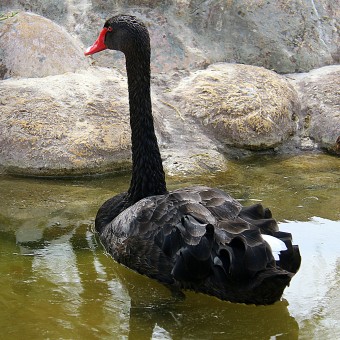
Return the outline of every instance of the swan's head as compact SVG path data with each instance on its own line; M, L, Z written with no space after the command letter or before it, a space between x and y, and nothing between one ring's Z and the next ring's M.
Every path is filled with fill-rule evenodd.
M117 15L106 21L103 28L94 44L85 50L85 55L91 55L106 49L109 49L121 51L126 54L131 53L136 53L150 49L150 43L148 31L144 24L135 17L127 15Z

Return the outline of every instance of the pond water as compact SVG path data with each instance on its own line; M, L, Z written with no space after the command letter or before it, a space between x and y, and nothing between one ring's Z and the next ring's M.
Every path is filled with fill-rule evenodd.
M168 178L169 189L196 184L202 184L219 187L229 192L245 205L260 201L271 209L275 218L280 222L280 228L293 233L295 243L299 243L302 256L302 267L285 292L283 300L271 306L251 306L220 301L215 298L189 292L184 300L174 299L165 287L115 263L104 251L93 231L94 216L102 202L116 193L126 190L129 184L129 174L110 178L95 178L63 180L16 178L5 176L0 177L0 339L222 339L298 339L340 339L340 245L340 159L325 155L301 155L292 157L259 157L236 162L229 162L229 171L209 176L190 178Z

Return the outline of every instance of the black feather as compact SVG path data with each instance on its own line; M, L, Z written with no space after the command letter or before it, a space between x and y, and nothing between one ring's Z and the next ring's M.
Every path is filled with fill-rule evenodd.
M279 300L284 290L299 267L301 260L298 247L292 245L291 234L280 233L269 209L264 209L260 203L246 208L222 190L205 187L193 187L167 192L162 162L154 129L150 93L150 39L145 25L133 16L114 16L103 25L108 28L105 38L105 44L108 48L119 50L125 54L128 80L132 150L132 176L129 191L109 199L99 210L96 217L95 227L106 250L119 262L142 274L146 275L169 286L188 288L226 300L245 303L266 304ZM281 252L279 261L275 261L268 245L262 238L261 233L280 238L287 245L287 251Z

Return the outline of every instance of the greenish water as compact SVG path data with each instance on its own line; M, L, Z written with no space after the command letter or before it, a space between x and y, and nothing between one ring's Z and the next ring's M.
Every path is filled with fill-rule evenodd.
M259 201L271 208L282 229L291 231L300 247L303 259L301 270L294 278L290 287L285 291L284 300L271 306L260 307L229 303L195 293L187 293L184 301L175 300L166 288L119 265L107 256L92 231L95 213L103 201L114 194L126 190L130 181L127 175L111 178L59 180L28 179L1 176L0 184L0 339L128 339L211 339L298 339L340 339L340 298L338 293L340 285L340 159L324 155L304 155L294 157L276 158L264 157L229 163L229 172L199 178L169 179L169 189L196 184L203 184L223 188L246 205Z

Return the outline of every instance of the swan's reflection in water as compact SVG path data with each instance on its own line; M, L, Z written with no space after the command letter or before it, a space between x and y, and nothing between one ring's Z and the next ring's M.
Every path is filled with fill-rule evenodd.
M27 281L30 289L20 296L25 300L16 303L21 304L23 321L26 326L20 326L18 330L30 336L41 338L51 337L70 338L165 339L245 339L249 338L268 339L279 335L284 338L291 339L298 338L298 324L288 311L286 302L282 301L271 306L250 306L219 301L215 298L189 292L184 300L174 297L165 287L118 264L105 254L91 230L90 224L84 224L73 228L69 226L56 226L44 231L41 240L19 242L22 259L31 262L31 268L22 279Z

